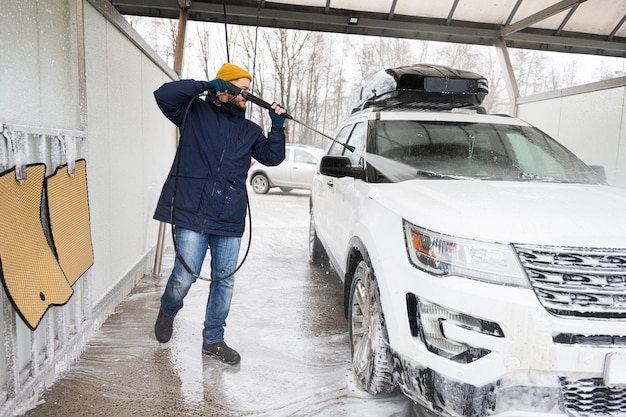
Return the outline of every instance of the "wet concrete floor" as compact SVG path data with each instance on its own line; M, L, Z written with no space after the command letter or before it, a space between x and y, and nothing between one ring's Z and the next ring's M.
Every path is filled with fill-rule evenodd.
M196 281L185 301L185 306L175 319L173 336L169 343L161 344L155 338L153 328L159 307L159 300L173 263L171 247L165 253L162 276L146 275L92 338L78 362L46 392L39 406L23 414L28 417L53 416L240 416L273 417L290 416L311 417L332 416L401 417L422 415L407 398L400 393L377 398L367 395L356 388L351 375L347 323L343 315L341 285L337 276L331 271L312 264L308 260L308 191L294 191L287 193L273 190L267 195L250 194L252 218L252 246L247 260L236 276L235 292L225 336L227 343L239 351L242 357L241 363L233 368L201 354L202 326L209 285L206 281ZM244 235L242 249L246 247L248 235ZM202 273L209 275L208 266Z

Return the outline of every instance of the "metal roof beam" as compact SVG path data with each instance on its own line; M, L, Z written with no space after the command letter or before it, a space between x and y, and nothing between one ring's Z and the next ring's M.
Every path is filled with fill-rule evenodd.
M522 0L517 0L516 4L515 5L509 15L505 23L505 26L509 26L522 3L524 1Z
M445 18L436 19L393 14L393 24L390 24L388 13L375 13L336 9L331 7L331 0L323 1L320 7L303 7L287 6L283 3L265 2L264 7L259 15L257 2L228 6L228 14L224 16L222 2L212 2L197 0L189 7L189 20L215 22L242 25L268 27L278 27L290 29L390 37L493 46L503 39L509 47L518 48L622 57L626 57L626 43L623 38L617 37L609 39L605 36L574 32L562 31L559 36L555 36L556 28L551 30L532 27L516 30L502 37L502 25L453 20L447 26ZM111 0L116 8L123 14L149 15L146 4L147 0ZM179 14L178 2L170 0L149 0L150 10L159 9L161 16L176 19ZM569 0L565 3L560 1L560 9L566 4L572 7L582 0ZM357 24L348 24L349 17L359 17ZM541 16L549 14L546 9Z
M523 19L513 24L506 26L501 29L501 33L502 37L506 37L509 35L522 30L536 23L546 19L578 4L585 2L587 0L562 0L562 1Z
M393 20L394 15L396 6L397 4L397 0L393 0L388 16L388 20Z
M460 0L454 0L454 2L449 13L446 21L446 25L450 25L454 14L458 5L459 1Z
M618 31L626 22L626 14L625 14L620 21L616 26L611 32L607 39L608 41L612 40L615 35Z
M535 45L535 47L529 49L549 50L554 50L562 52L567 52L613 56L622 57L626 57L626 43L609 42L607 41L588 38L577 38L561 36L557 37L553 36L522 32L519 32L506 39L507 43L516 43L521 46L512 45L515 47L528 48L522 45ZM538 45L548 45L549 42L551 49L546 47L542 48Z
M558 37L560 35L568 21L569 21L577 9L579 5L580 4L576 4L570 9L568 13L559 26L555 33Z

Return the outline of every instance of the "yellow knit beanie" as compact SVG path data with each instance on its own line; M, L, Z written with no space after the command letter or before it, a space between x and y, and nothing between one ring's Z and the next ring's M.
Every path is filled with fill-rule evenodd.
M216 79L218 78L222 79L226 81L230 81L241 78L249 78L247 79L252 80L251 74L245 70L233 64L226 62L228 63L224 63L218 71L215 77Z

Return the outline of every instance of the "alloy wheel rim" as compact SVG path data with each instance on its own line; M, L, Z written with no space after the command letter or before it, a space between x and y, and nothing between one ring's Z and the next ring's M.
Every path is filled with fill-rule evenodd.
M368 287L361 279L356 285L352 310L353 365L357 374L368 377L371 371L372 331L372 309L371 298Z
M258 177L256 178L255 179L253 185L255 189L255 190L260 191L264 190L266 187L266 183L263 178Z

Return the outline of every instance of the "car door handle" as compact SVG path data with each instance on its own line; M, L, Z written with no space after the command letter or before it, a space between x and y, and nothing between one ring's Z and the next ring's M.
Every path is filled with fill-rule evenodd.
M328 180L327 182L327 186L331 188L334 187L334 183L333 180Z

